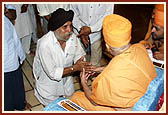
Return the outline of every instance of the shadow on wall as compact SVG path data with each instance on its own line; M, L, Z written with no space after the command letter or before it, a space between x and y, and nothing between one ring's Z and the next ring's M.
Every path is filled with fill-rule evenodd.
M123 16L131 21L132 25L132 38L131 43L137 43L145 38L146 33L148 29L149 21L151 18L154 6L154 4L116 4L114 8L114 13Z

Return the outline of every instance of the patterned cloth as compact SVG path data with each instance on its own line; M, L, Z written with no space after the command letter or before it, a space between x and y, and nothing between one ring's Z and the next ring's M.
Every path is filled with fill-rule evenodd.
M159 109L161 104L163 103L160 101L161 103L159 105L158 104L159 98L161 101L160 97L163 93L164 89L164 70L156 67L155 68L157 72L157 77L152 81L148 87L148 89L144 96L140 98L138 102L134 105L133 111L154 111L158 110ZM156 106L157 108L156 110ZM157 106L158 105L158 108Z

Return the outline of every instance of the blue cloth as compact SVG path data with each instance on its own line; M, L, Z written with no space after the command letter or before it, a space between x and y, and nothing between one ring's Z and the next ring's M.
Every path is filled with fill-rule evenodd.
M156 108L160 97L164 91L164 70L159 68L155 67L157 73L157 77L153 80L151 82L149 85L147 90L144 96L142 96L134 106L133 109L133 111L156 111Z
M5 15L4 17L4 72L8 72L13 71L17 69L18 69L19 65L19 64L23 62L25 58L25 54L21 44L20 40L17 35L16 31L13 25L10 21ZM19 61L20 59L20 63Z
M60 102L59 101L66 99L65 97L62 97L60 98L55 101L54 101L44 108L43 111L67 111L56 103Z
M43 110L44 111L67 111L67 110L60 106L58 103L62 103L61 102L63 99L64 101L67 100L71 101L70 100L64 97L61 97L59 98L46 106ZM71 104L77 108L80 110L78 111L85 111L85 109L84 109L78 105L72 102Z
M134 111L155 111L160 97L164 91L164 70L156 67L157 76L154 80L153 79L149 85L147 90L144 96L140 98L138 102L134 105L133 110ZM64 99L67 99L65 98L60 98L55 101L51 103L42 110L45 111L67 111L62 108L62 107L57 104L58 102Z

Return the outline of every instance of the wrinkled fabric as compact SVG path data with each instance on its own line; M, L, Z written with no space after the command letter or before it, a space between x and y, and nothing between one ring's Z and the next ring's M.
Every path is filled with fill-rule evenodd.
M130 48L121 54L113 58L108 65L98 77L93 81L92 86L92 90L91 99L98 104L102 105L103 106L108 106L111 110L111 107L118 108L116 107L126 108L133 107L136 102L144 95L147 89L150 82L155 78L157 74L153 64L152 63L145 48L142 44L135 44L131 46L130 47ZM72 100L73 101L86 109L91 110L98 110L95 106L94 109L88 109L94 105L89 105L86 100L82 101L84 99L80 98L79 100L75 99L78 98L83 94L79 93L78 94L74 93L75 97L73 95Z
M45 16L49 15L55 11L59 8L62 8L66 10L66 11L70 9L70 5L68 4L37 4L37 9L38 11L40 16Z
M5 15L4 17L4 39L3 37L4 41L4 72L9 72L14 71L18 69L20 64L22 64L26 57L21 43L19 38L18 37L15 29L13 25L10 21Z
M57 39L52 31L49 31L48 33L38 40L37 45L36 54L34 58L33 67L33 72L35 79L35 95L39 100L42 104L47 105L61 96L61 95L70 96L74 93L73 77L71 76L67 76L63 78L62 77L64 69L64 68L72 66L74 62L75 63L83 56L86 54L81 46L79 39L78 40L74 34L73 34L66 43L66 48L65 46L64 52L62 49Z
M132 26L131 22L127 19L119 15L115 14L111 14L111 15L106 16L103 21L103 31L104 39L107 44L112 47L121 47L128 44L130 42L131 38L131 32Z
M90 39L90 43L92 44L97 41L101 39L101 34L102 24L104 17L110 14L113 14L114 8L114 4L71 4L72 9L74 12L73 26L77 28L79 31L82 26L89 26L91 30L92 33L89 35Z

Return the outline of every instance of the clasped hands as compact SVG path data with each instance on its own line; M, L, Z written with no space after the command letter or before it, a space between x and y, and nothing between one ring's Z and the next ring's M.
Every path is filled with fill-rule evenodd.
M99 72L98 68L100 67L94 66L89 62L85 62L84 60L84 56L80 58L74 65L75 66L73 66L75 70L83 72L83 70L85 75L84 76L87 81L89 77L94 75L94 74Z

